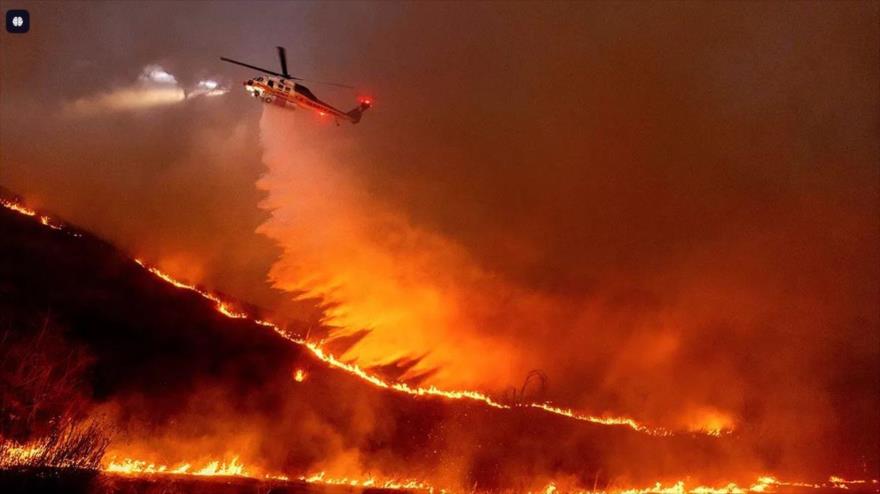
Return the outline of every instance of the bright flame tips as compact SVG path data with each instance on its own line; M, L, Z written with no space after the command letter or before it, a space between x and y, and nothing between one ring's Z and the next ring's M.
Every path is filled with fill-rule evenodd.
M540 490L540 494L554 494L562 492L575 492L579 494L738 494L779 492L779 487L794 487L808 489L848 489L850 485L870 486L870 490L877 491L880 486L880 480L847 480L834 475L824 482L811 482L782 481L772 476L766 475L757 478L750 486L741 486L732 482L719 487L701 485L689 487L684 480L665 485L660 482L645 488L617 487L599 490L561 489L556 482L549 482L547 486ZM199 469L192 469L192 463L181 463L174 467L128 458L119 461L111 460L104 468L105 472L122 475L183 475L206 476L232 476L284 481L291 481L290 477L280 474L255 474L246 469L243 464L239 463L238 456L234 456L230 461L211 460ZM406 480L380 480L370 475L360 478L330 476L322 471L313 474L300 476L296 480L310 484L378 488L401 490L421 490L444 493L448 491L434 487L426 482L412 479Z
M174 467L130 458L125 458L120 461L112 460L105 465L104 472L122 475L182 475L205 476L232 476L237 477L260 478L271 480L290 481L289 476L278 474L256 475L247 470L243 464L239 463L239 457L235 456L228 462L217 460L211 460L200 469L192 470L192 463L182 463ZM414 489L432 491L438 490L424 482L415 480L379 480L371 476L361 479L342 477L332 477L323 472L318 472L314 474L298 477L299 481L312 484L349 486L356 487L374 487L399 490L406 489L410 490Z
M806 489L847 489L846 484L870 484L874 486L880 486L879 480L857 480L849 481L833 476L826 482L808 483L810 482L781 481L772 476L761 476L748 487L740 486L732 482L720 487L712 487L703 485L688 487L685 481L678 481L670 485L665 485L658 481L652 486L644 488L615 488L591 491L587 490L567 491L582 494L738 494L779 492L779 487L794 487ZM553 494L559 491L555 482L550 482L541 492L545 494Z
M300 369L296 369L294 372L293 377L295 381L300 383L305 381L307 378L307 374L304 370Z
M11 201L8 201L4 199L0 199L0 203L5 207L9 209L17 212L24 215L29 216L34 216L37 214L36 211L25 206Z
M204 476L249 476L243 465L237 461L239 457L235 456L228 462L222 462L218 460L214 460L207 463L201 468L197 470L191 470L192 466L190 463L182 463L172 468L165 465L150 463L145 461L126 458L120 461L111 460L105 467L105 471L124 475L145 474L159 474L163 473L174 474L186 474Z

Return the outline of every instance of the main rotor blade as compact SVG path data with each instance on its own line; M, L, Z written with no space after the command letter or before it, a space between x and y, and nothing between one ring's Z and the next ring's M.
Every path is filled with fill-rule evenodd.
M272 71L259 67L224 57L220 57L221 60L227 62L243 66L268 74L291 80L303 81L327 85L350 89L355 89L353 86L337 83L325 81L319 81L292 76L287 73L286 58L282 47L279 47L279 55L282 61L282 69L285 73L280 73Z
M285 48L278 45L277 49L282 71L283 76L290 78L293 78L289 75L287 65Z
M247 67L268 74L295 80L301 80L301 78L294 77L286 74L279 73L245 63L224 57L220 57L221 60L227 62Z

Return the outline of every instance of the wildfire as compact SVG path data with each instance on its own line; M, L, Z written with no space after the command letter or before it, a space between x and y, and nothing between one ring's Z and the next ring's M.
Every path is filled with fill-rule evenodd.
M36 211L21 204L4 199L0 199L0 204L7 208L27 216L37 217L38 213ZM62 229L62 227L51 222L51 218L45 215L39 215L40 222L45 226L58 230Z
M327 477L324 471L313 475L300 477L299 480L309 483L327 485L345 485L355 487L362 487L379 488L401 490L424 490L432 492L438 490L423 481L411 480L402 481L392 480L378 481L372 477L368 477L362 480L358 479L352 479L344 477L340 478ZM439 492L447 492L440 488Z
M36 216L36 211L25 206L21 204L4 199L0 199L0 204L9 209L17 212L24 215L29 216Z
M293 377L296 382L303 382L306 380L307 376L306 372L304 370L300 369L296 369L294 372Z
M880 484L880 480L849 480L845 479L836 476L832 476L828 479L830 483L834 484L835 487L846 489L848 485L860 485L873 484L875 485Z
M548 412L578 420L609 425L625 425L637 431L643 432L654 435L665 436L672 435L671 431L661 428L651 428L637 422L631 418L621 417L602 417L580 414L570 409L559 408L547 403L542 404L532 403L527 406L543 410Z
M180 463L173 467L130 458L125 458L120 461L112 460L105 465L104 472L121 475L183 475L206 476L231 476L283 481L291 481L289 476L278 474L256 475L247 470L239 461L239 457L235 456L228 462L214 460L207 463L200 469L192 469L192 463ZM294 480L311 484L379 488L401 490L424 490L432 492L447 492L435 488L424 482L416 480L381 480L371 476L361 479L345 477L334 477L322 472L300 477Z
M45 445L40 443L26 444L22 444L11 442L0 442L0 468L9 468L28 465L32 463L35 459L42 457L45 451Z
M456 400L467 399L477 401L494 408L507 409L529 407L538 409L561 416L588 422L607 425L622 425L644 433L663 436L673 434L669 429L650 427L626 417L602 417L577 413L573 411L546 404L507 405L499 402L480 392L467 390L443 390L434 386L424 387L415 387L401 382L388 382L364 370L356 364L341 361L335 356L324 351L320 344L293 337L271 322L259 319L251 319L249 315L234 308L228 303L217 296L194 285L179 281L158 269L147 265L138 258L134 261L156 276L176 287L192 291L213 302L219 312L230 318L248 319L260 325L271 329L286 339L309 349L317 358L333 367L354 375L375 386L415 396L433 396ZM295 375L296 381L301 382Z
M62 226L53 222L49 216L40 214L35 210L16 202L11 201L6 199L0 198L0 205L23 215L38 218L41 224L50 228L57 230L63 230ZM75 236L80 236L76 233L70 233Z
M555 482L550 482L539 494L555 494L561 492L569 492L577 494L738 494L778 492L780 487L795 487L809 489L837 489L846 490L855 485L869 491L880 492L880 483L877 479L867 480L848 480L838 476L832 476L825 482L809 482L783 481L769 475L759 477L749 486L740 486L732 482L720 487L700 486L690 487L682 480L666 485L660 482L644 488L615 487L599 490L561 490ZM245 468L236 454L229 461L209 460L200 468L193 468L193 462L183 462L169 466L126 457L119 461L113 458L105 464L103 471L108 474L125 475L183 475L217 477L242 477L290 482L291 477L281 474L256 474ZM341 486L403 490L422 490L430 492L446 493L451 491L436 488L426 482L417 480L381 479L369 475L362 478L331 476L322 471L313 474L301 476L292 480L318 485ZM31 444L3 443L0 447L0 468L11 468L30 464L30 460L43 454L44 447L38 443Z
M126 458L119 462L112 460L104 467L106 472L126 475L145 474L172 474L206 476L232 476L249 477L249 474L238 460L238 456L234 456L229 462L214 460L207 463L200 469L192 469L192 463L180 463L172 468L162 464L156 464L130 458Z
M374 375L370 374L355 364L343 362L333 355L324 352L320 345L309 341L293 338L286 334L273 324L265 321L257 320L259 324L272 328L281 335L290 340L307 347L318 358L333 367L340 369L357 376L375 386L417 396L434 396L457 400L466 399L477 401L494 408L502 409L525 408L534 408L560 416L582 421L606 425L620 425L629 427L634 430L652 435L667 436L673 433L667 429L647 426L627 417L602 417L578 413L568 409L559 408L547 403L534 403L519 405L509 405L501 403L482 393L468 390L460 391L443 390L434 386L424 387L416 387L410 386L405 383L389 383ZM716 435L708 432L704 432L710 435Z
M659 481L652 486L644 488L612 488L604 490L569 491L579 494L732 494L765 493L777 492L780 487L794 487L810 489L848 489L847 485L871 486L874 492L880 492L880 480L847 480L834 476L830 477L827 482L807 483L809 482L782 481L772 476L762 476L749 486L740 486L732 482L720 487L712 487L703 485L688 487L685 481L681 480L666 486ZM553 494L560 491L555 482L551 482L540 493L545 494Z
M271 329L284 338L309 349L317 358L331 366L353 375L375 386L419 397L430 396L459 400L472 400L497 409L532 408L559 416L592 423L628 427L636 431L652 435L663 436L671 435L672 431L664 428L648 426L628 417L600 416L578 413L572 410L554 406L548 403L535 403L511 405L501 403L481 392L469 390L443 390L432 385L427 387L413 386L399 382L388 382L375 375L368 373L356 364L343 362L335 356L324 351L320 344L292 336L273 323L268 321L254 318L212 293L196 286L178 280L156 268L148 265L139 259L133 259L136 263L154 275L178 288L195 292L215 304L216 310L227 317L237 319L247 319L257 324ZM36 211L12 201L2 200L2 205L17 212L30 216L36 216ZM716 436L722 431L713 429L700 429L693 432ZM58 228L48 223L48 217L47 220L42 224Z

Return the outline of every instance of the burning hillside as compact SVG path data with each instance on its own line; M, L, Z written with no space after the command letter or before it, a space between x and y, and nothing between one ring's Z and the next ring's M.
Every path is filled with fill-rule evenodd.
M62 381L54 380L55 370L43 372L46 387L63 384L74 407L56 413L70 424L60 432L32 420L23 422L10 415L13 395L5 395L2 465L9 469L38 465L66 468L78 465L74 460L50 460L68 441L99 455L81 465L97 464L109 475L253 478L263 481L412 489L548 490L641 488L649 492L760 492L788 487L877 488L875 482L849 484L841 478L794 483L769 478L754 480L770 470L750 448L750 441L734 432L719 436L656 429L625 418L594 417L540 403L510 402L473 391L448 391L387 380L329 354L319 343L299 338L300 331L261 319L258 311L196 286L184 283L125 255L92 236L4 198L2 252L4 339L8 348L27 348L33 357L60 346L68 350ZM29 333L37 329L40 341L28 348ZM5 352L4 369L13 361Z

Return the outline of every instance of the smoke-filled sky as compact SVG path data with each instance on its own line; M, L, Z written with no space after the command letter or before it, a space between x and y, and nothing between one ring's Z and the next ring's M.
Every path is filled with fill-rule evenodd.
M679 429L715 423L753 429L758 436L798 450L817 441L831 442L847 461L865 458L876 467L880 397L880 202L880 91L880 8L877 3L480 3L82 3L30 3L31 33L0 36L0 184L174 273L314 324L321 319L346 331L371 330L345 355L369 366L402 357L423 358L409 374L439 385L499 391L521 384L530 369L547 375L546 399L590 412L623 414ZM221 55L275 69L274 46L285 45L292 74L355 84L355 93L311 85L315 93L347 111L361 94L376 100L360 124L337 127L308 113L265 110L240 89L252 71L218 61Z

